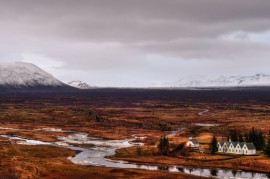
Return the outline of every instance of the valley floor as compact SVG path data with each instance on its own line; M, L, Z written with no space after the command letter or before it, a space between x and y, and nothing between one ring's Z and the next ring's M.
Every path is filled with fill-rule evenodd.
M176 145L187 140L188 136L193 136L203 143L208 143L214 131L220 137L224 136L224 131L239 129L244 132L253 127L263 131L266 136L270 127L270 94L266 91L211 91L151 90L110 90L95 90L82 93L38 94L0 94L0 134L18 135L22 137L50 142L57 141L57 136L66 136L67 134L61 131L49 131L36 129L49 128L86 132L89 136L110 139L125 139L135 135L148 137L143 141L146 148L155 148L160 136L171 134L163 131L175 131L185 127L185 131L170 136L170 142ZM4 137L0 137L0 173L3 177L12 178L90 178L187 178L187 174L179 173L171 173L164 171L150 171L134 169L123 169L76 165L66 158L77 154L69 149L43 145L32 146L15 144ZM134 147L119 150L113 158L137 162L189 165L194 166L215 167L270 172L270 159L263 156L232 158L227 160L218 161L220 156L213 157L193 155L189 158L169 157L154 156L150 155L136 156ZM188 178L198 178L189 174ZM212 126L207 124L218 124L218 126ZM204 110L208 111L200 115Z

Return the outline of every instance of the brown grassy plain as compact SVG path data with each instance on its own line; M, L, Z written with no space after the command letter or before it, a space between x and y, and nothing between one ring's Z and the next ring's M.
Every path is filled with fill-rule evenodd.
M1 94L0 117L0 127L25 129L17 130L1 129L1 133L13 134L28 138L46 141L56 141L58 135L67 135L64 133L39 131L35 129L49 127L86 132L91 136L109 139L117 139L132 138L131 135L135 134L149 137L145 142L147 148L155 152L155 146L160 136L169 133L162 130L175 130L186 127L185 131L170 137L170 142L176 144L186 141L188 136L197 137L200 142L208 143L214 131L220 139L225 136L227 131L237 129L244 132L254 127L263 131L266 135L270 127L270 95L266 92L249 92L236 91L226 92L185 91L139 90L107 90L96 90L79 93L42 94ZM67 160L67 156L71 156L75 153L67 149L61 149L49 146L30 146L12 145L4 139L0 139L0 151L1 155L0 162L3 175L14 173L24 178L30 177L59 178L86 178L90 176L97 178L171 178L185 178L187 175L170 173L164 171L154 172L142 170L120 169L76 165ZM214 160L229 156L217 156L213 157L196 155L192 158L166 157L147 155L142 157L125 155L121 149L114 158L140 162L189 165L212 166L262 171L270 171L270 160L264 156L233 158L222 162ZM208 123L221 124L217 127L204 127L196 126L196 123ZM104 118L104 121L99 121L89 113L94 111L95 115ZM202 116L197 114L206 109L210 111ZM134 153L135 148L131 148L129 153Z

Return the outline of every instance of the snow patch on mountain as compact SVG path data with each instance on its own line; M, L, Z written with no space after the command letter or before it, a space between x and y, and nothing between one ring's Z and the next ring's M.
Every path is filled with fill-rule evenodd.
M88 84L78 80L76 81L72 81L67 84L69 85L76 88L83 89L88 89L93 88L96 86L91 86Z
M165 84L165 86L170 87L189 87L193 88L204 87L239 87L258 86L270 86L270 75L262 74L255 74L257 75L249 76L240 76L242 75L234 76L230 76L210 77L203 79L181 80L178 81L170 84Z
M25 87L46 86L57 87L64 86L66 85L51 75L40 68L33 64L22 62L13 62L11 63L0 63L0 86L13 87L18 88Z

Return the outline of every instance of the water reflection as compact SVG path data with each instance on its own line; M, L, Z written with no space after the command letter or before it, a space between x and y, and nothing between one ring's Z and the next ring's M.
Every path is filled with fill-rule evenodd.
M183 173L184 172L184 168L178 167L177 168L178 171Z
M262 179L270 179L270 173L265 173L249 172L230 169L222 169L214 168L210 169L197 167L188 167L175 165L167 166L157 165L153 164L153 165L142 164L130 163L123 161L110 160L105 157L109 156L114 155L116 150L124 147L133 146L128 140L107 140L88 137L87 134L81 133L76 133L65 137L61 137L61 145L57 142L47 143L37 140L31 140L20 138L19 136L5 135L0 135L0 136L9 138L11 140L21 140L16 142L19 144L30 145L50 145L69 148L75 151L81 151L73 157L69 157L70 160L75 163L81 165L92 165L109 167L120 168L129 168L151 170L160 170L174 172L180 172L194 175L198 176L220 178L228 178L247 179L251 178ZM83 147L85 146L77 147L73 146L73 144L92 144L94 147Z
M168 172L169 168L168 166L167 166L158 166L158 170L167 170Z
M236 176L237 172L237 170L232 170L232 173L234 177Z
M218 170L216 169L211 169L210 172L212 176L218 176Z

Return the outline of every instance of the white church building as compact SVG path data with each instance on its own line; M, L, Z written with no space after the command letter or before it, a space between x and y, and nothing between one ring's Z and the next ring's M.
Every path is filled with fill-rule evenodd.
M218 152L223 153L237 154L242 155L255 155L256 153L256 149L253 143L239 142L223 141L219 141L217 145L218 145Z
M192 138L193 137L189 137L189 139L187 143L186 144L187 147L192 148L199 148L199 142L197 140Z

